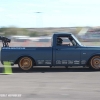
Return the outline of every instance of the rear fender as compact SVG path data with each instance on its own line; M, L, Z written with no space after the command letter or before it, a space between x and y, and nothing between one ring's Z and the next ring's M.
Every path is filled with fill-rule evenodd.
M36 63L36 59L33 58L35 57L33 57L29 54L24 54L17 56L15 60L14 59L14 64L16 64L18 59L24 56L26 56L31 57Z

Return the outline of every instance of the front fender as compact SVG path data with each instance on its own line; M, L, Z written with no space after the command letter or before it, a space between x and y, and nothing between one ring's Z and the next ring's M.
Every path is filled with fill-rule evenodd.
M93 53L89 58L87 61L88 64L90 60L93 56L100 55L100 53Z

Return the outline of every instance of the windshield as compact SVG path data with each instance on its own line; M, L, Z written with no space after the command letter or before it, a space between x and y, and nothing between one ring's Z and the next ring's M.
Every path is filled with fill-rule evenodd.
M80 41L73 35L72 36L75 40L80 46L84 46L80 43L82 42L78 42Z

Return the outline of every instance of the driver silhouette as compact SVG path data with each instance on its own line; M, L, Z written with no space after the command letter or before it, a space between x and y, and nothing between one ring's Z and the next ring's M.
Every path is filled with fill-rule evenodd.
M57 45L62 45L62 41L63 41L61 38L57 37Z

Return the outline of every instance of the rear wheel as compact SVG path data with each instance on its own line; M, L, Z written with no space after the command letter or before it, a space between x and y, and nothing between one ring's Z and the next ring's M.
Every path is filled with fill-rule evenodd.
M100 69L100 56L98 55L93 57L92 57L90 61L90 64L93 69Z
M19 68L25 71L27 71L31 70L33 66L33 62L32 58L28 57L24 57L20 58L18 65L19 65Z

